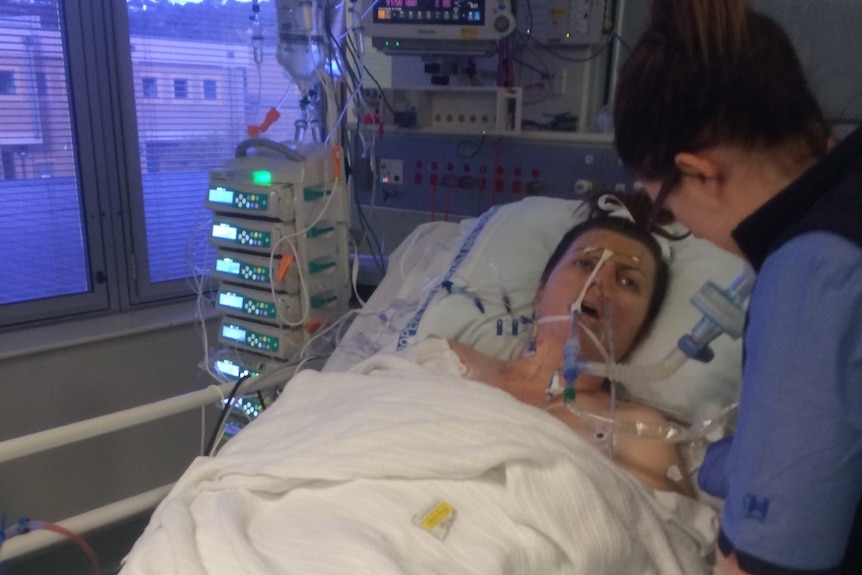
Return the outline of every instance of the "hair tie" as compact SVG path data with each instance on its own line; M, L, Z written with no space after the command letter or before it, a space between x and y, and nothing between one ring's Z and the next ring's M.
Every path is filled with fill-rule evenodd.
M620 218L631 222L637 224L629 209L618 197L611 194L603 194L598 199L596 206L606 213L608 217ZM670 263L672 254L669 240L668 239L654 233L651 234L659 246L662 258L666 263Z
M598 199L597 204L598 208L606 212L608 216L627 220L633 223L637 223L629 210L621 200L615 196L610 194L603 194Z

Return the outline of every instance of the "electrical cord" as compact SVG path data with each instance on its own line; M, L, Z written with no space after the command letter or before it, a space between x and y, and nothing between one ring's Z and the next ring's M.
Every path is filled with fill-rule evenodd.
M56 533L65 537L76 544L86 555L92 569L94 575L100 575L101 570L97 555L91 546L78 534L60 525L43 521L34 521L24 517L20 519L13 525L7 528L5 526L5 514L0 522L0 549L5 541L13 537L26 534L39 529ZM5 572L5 562L0 564L0 573Z
M226 399L221 413L216 426L204 451L204 455L213 456L216 447L218 439L222 432L235 397L242 384L252 376L246 375L239 378Z

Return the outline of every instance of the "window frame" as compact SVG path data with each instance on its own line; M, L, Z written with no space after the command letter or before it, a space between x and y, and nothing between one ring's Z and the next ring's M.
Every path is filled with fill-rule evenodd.
M158 82L158 78L153 76L144 76L141 80L142 95L144 99L155 99L159 97ZM151 96L148 92L147 88L148 80L153 82L151 84L153 90Z
M127 8L123 0L100 0L113 4L117 13L112 27L113 35L112 40L117 48L113 54L117 54L115 74L117 81L117 93L120 104L118 112L118 137L122 143L123 154L116 162L123 176L122 193L116 198L120 203L117 210L121 215L117 222L122 233L125 250L124 257L118 258L120 266L124 266L128 280L123 286L121 295L123 307L133 309L193 299L196 295L191 287L191 278L180 279L155 283L151 279L145 215L143 180L138 129L131 41ZM204 292L208 292L217 288L217 283L208 277L203 277L202 282ZM200 201L203 207L205 192L202 188Z
M90 292L6 304L0 307L0 330L5 331L89 315L120 310L109 294L117 291L120 279L112 263L110 210L105 210L109 199L107 191L111 185L115 185L115 171L111 167L117 160L103 115L103 106L110 97L109 85L98 80L104 77L104 63L98 56L105 53L104 38L92 33L92 26L105 26L102 0L69 0L58 2L61 43L63 47L65 71L68 92L70 120L79 193L85 251L89 265L86 274ZM91 142L89 146L79 145L79 142Z
M136 87L133 69L133 48L129 30L129 15L125 0L57 0L69 103L70 123L80 201L83 238L88 265L86 276L90 292L0 305L0 332L13 332L20 329L167 305L195 299L192 277L154 283L151 278L144 204L144 193L137 116L141 88ZM186 76L186 81L186 100L207 99L201 78ZM217 282L203 276L203 290L214 290ZM160 96L165 99L165 82L171 77L157 77L156 83L161 85ZM46 88L54 96L59 95L49 78ZM216 78L215 100L219 98L219 82ZM203 207L205 189L200 192Z
M189 80L186 78L173 78L173 89L174 99L181 99L186 100L190 99Z
M10 91L0 90L0 96L12 96L17 95L17 92L15 76L15 70L0 69L0 74L7 75L8 81L4 81L0 83L0 87L8 86L10 89Z
M203 99L206 100L213 101L218 99L218 95L217 82L215 79L202 79L202 87Z

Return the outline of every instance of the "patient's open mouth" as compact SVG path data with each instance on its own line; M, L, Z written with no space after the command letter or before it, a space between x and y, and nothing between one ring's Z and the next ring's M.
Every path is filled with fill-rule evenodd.
M584 302L581 306L581 314L598 320L598 312L596 308L590 304Z

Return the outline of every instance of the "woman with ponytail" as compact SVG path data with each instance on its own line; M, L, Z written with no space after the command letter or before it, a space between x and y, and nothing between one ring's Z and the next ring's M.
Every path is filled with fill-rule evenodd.
M786 33L773 20L747 7L743 0L654 0L649 25L622 69L614 102L615 142L622 161L645 186L656 211L666 207L693 233L747 259L759 275L749 306L740 415L735 438L711 447L698 480L702 488L724 498L718 561L722 573L780 574L862 573L862 218L862 129L835 144Z

